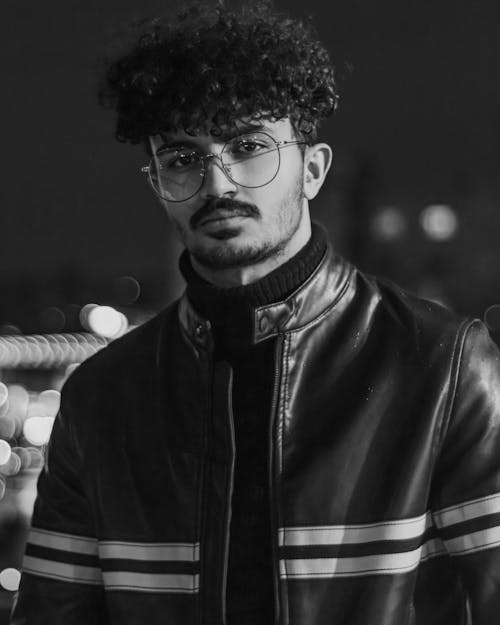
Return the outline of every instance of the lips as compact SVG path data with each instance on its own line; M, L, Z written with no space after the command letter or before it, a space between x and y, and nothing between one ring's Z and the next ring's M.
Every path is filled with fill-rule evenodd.
M201 226L211 222L219 221L228 219L236 217L248 217L248 213L241 211L233 210L229 211L225 210L217 210L211 214L205 219L201 222Z

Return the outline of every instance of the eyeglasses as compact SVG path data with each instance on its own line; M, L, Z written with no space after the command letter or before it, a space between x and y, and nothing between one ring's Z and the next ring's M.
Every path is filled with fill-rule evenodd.
M257 188L269 184L278 174L281 160L280 149L287 146L305 144L305 141L278 141L266 133L260 131L236 136L225 143L220 154L211 153L205 154L191 148L165 148L158 150L147 166L142 167L141 171L147 174L150 183L156 193L162 198L170 202L180 202L188 200L199 192L206 177L208 162L213 159L218 159L226 176L237 185L248 188Z

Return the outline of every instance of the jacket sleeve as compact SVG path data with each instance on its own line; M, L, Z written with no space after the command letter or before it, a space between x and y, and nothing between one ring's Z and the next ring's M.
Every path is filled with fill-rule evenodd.
M451 379L452 389L448 411L449 418L443 425L441 454L435 477L433 516L439 535L459 574L466 592L468 607L473 625L498 625L500 621L500 354L481 321L474 321L469 324L458 347L455 371Z
M82 484L81 460L75 436L64 409L65 393L63 389L62 407L55 421L47 451L46 462L38 480L38 492L24 556L20 586L11 615L11 625L86 625L90 623L100 625L107 623L101 570L91 512Z

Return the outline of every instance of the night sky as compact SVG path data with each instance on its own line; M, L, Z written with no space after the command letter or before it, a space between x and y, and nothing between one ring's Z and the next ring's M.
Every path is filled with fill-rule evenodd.
M166 220L139 170L145 159L140 149L114 142L112 114L99 108L96 97L99 61L116 30L136 17L161 13L169 3L149 0L96 1L52 0L48 2L3 0L0 11L3 49L1 106L3 151L2 162L0 279L12 281L17 276L31 275L42 282L70 266L90 275L142 275L166 273L178 253ZM499 217L483 225L486 230L500 230L500 31L500 3L496 0L402 2L394 0L343 0L330 3L313 0L303 3L279 1L278 6L295 14L308 10L314 15L320 33L340 67L353 67L344 83L341 108L325 127L323 138L333 145L339 170L361 159L374 163L377 171L376 202L400 205L410 212L427 202L450 202L460 188L471 189L499 207ZM336 179L333 174L313 208L319 214L336 209L331 204Z

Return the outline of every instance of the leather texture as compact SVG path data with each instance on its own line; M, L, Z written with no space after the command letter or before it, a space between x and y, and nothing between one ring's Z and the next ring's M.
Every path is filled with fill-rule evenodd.
M276 357L274 399L270 408L269 461L275 589L276 625L498 625L500 618L500 356L481 321L462 319L436 304L413 297L391 284L361 273L329 248L315 272L288 300L254 310L254 342L274 340ZM15 625L133 625L224 625L227 557L235 450L231 405L231 367L214 365L210 324L198 315L185 296L155 318L120 339L81 365L66 383L38 493L17 602L11 622Z

